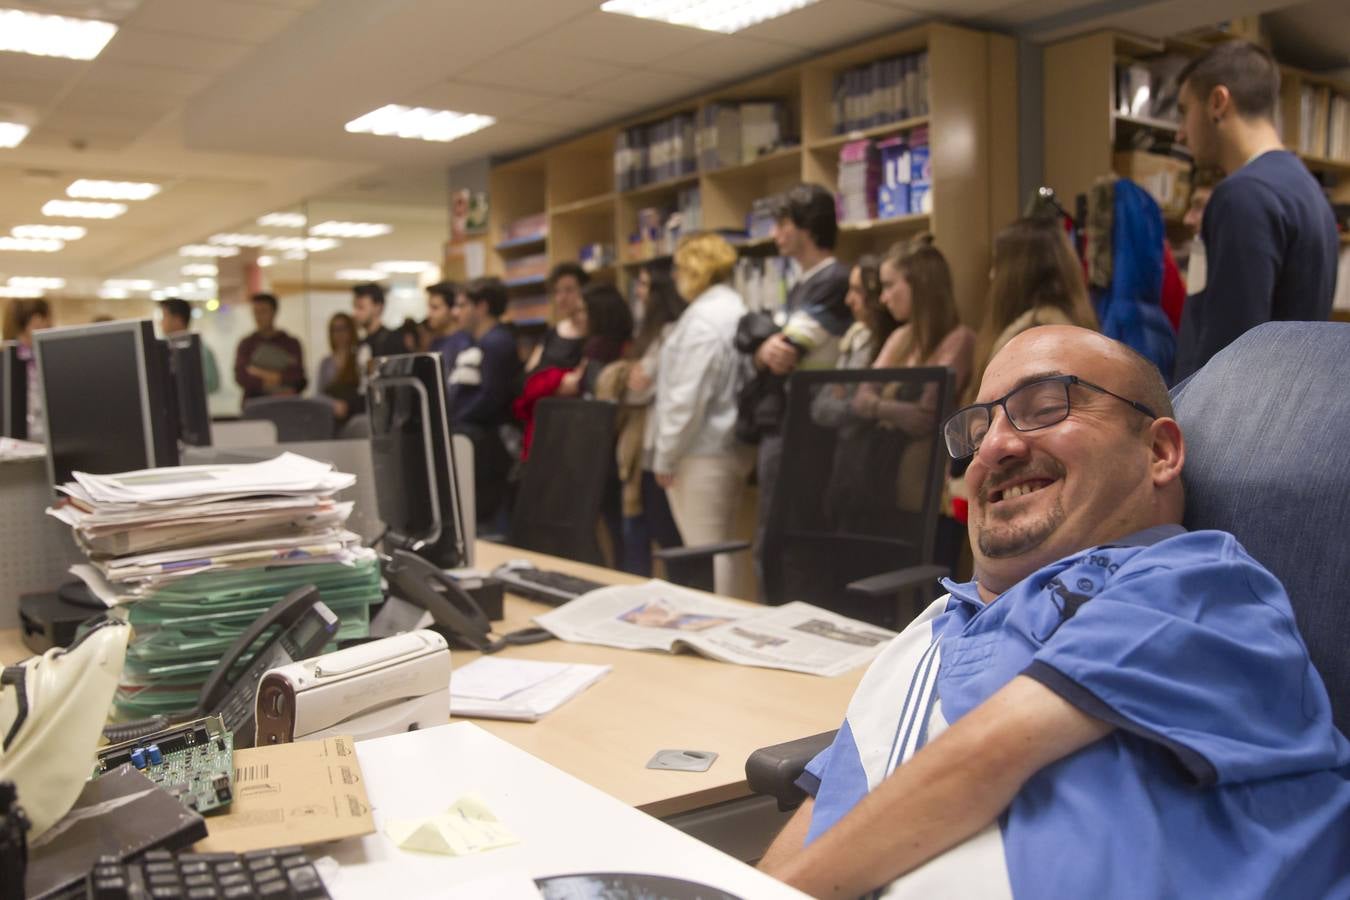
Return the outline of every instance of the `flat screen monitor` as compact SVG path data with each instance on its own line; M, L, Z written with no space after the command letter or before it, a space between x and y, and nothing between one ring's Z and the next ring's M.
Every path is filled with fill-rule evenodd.
M468 565L470 554L448 423L445 396L445 376L441 354L424 353L376 358L368 389L368 409L376 499L380 517L387 526L386 547L414 551L442 569Z
M49 475L54 486L70 481L73 470L99 474L178 465L177 401L165 345L154 337L152 321L142 319L51 329L35 333L35 347L47 439Z
M28 381L27 362L20 357L17 343L9 342L0 345L0 436L26 440L28 436Z
M203 447L211 445L211 426L202 346L200 336L196 334L177 334L166 339L177 398L180 437L184 445Z

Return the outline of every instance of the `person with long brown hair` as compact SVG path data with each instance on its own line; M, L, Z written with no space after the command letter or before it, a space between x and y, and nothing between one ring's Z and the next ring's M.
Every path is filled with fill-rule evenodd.
M1097 330L1098 321L1091 304L1082 267L1064 231L1055 219L1025 218L1015 221L1000 232L995 240L987 309L976 345L976 368L971 382L976 385L989 360L1017 334L1039 325L1072 325Z
M360 393L360 376L357 364L357 330L354 318L345 312L337 312L329 319L328 334L331 354L320 362L317 381L317 393L333 400L336 419L341 422L363 410L363 399Z

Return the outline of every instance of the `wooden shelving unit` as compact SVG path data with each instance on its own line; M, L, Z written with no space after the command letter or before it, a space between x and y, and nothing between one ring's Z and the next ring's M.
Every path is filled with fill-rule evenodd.
M491 176L493 271L501 271L512 250L497 246L505 224L521 216L546 211L549 225L547 243L531 245L534 253L546 246L550 264L576 258L581 247L595 243L612 243L620 262L594 274L625 287L639 265L670 258L660 255L641 261L625 260L623 252L642 208L672 206L681 189L698 186L704 229L744 230L752 202L808 180L837 190L839 148L849 141L899 134L927 126L932 163L932 213L871 222L848 223L842 226L838 255L846 262L865 252L879 252L919 231L930 230L951 263L963 320L977 327L983 314L992 233L1017 216L1016 64L1014 42L1007 37L934 22L868 41L661 108L494 167ZM739 164L707 170L626 191L615 191L614 139L622 129L683 112L699 113L710 103L769 99L784 100L801 142ZM834 75L855 66L926 49L929 60L929 114L837 135L831 122ZM743 254L774 253L773 240L764 237L741 244Z
M1088 190L1097 177L1114 173L1114 154L1127 134L1142 130L1165 136L1175 135L1178 123L1153 118L1123 115L1115 111L1115 67L1118 63L1167 53L1194 57L1228 36L1216 33L1159 41L1119 32L1102 31L1047 46L1044 52L1044 111L1045 179L1067 206L1075 196ZM1349 84L1281 65L1281 130L1286 146L1295 149L1300 145L1299 98L1303 84L1325 85L1350 95ZM1335 161L1300 153L1310 171L1342 176L1329 190L1333 199L1345 203L1350 197L1350 161Z

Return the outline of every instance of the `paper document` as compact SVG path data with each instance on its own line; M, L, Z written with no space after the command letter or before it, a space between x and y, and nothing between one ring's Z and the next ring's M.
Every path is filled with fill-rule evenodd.
M451 712L452 716L504 719L522 721L536 721L581 693L610 671L610 666L602 665L553 663L492 657L482 657L454 671L451 678Z
M396 819L385 821L384 828L386 835L401 849L426 853L437 853L455 856L463 856L520 843L518 839L508 826L498 820L478 794L471 792L460 797L443 813L420 819Z
M801 602L768 608L727 601L656 580L640 585L622 585L595 590L536 618L535 622L562 640L640 650L678 651L686 648L720 661L828 676L838 675L871 661L896 633Z
M286 452L271 460L250 464L221 464L197 466L165 467L107 475L73 472L75 483L61 486L60 490L75 498L99 504L134 504L175 503L212 497L224 498L243 495L327 492L344 489L355 483L355 476L335 472L331 465Z
M0 437L0 461L42 459L46 457L46 448L43 443L33 442L7 437Z

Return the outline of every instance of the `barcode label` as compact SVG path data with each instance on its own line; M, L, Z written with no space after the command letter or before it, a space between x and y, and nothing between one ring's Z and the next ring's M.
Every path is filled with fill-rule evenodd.
M236 783L241 783L251 781L259 781L266 780L270 774L270 764L258 764L239 767L235 768L235 779Z

